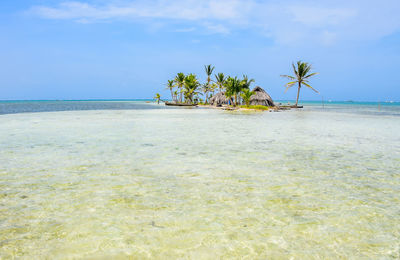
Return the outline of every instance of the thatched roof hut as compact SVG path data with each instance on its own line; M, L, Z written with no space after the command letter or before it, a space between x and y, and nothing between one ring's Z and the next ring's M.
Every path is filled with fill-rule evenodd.
M228 104L230 99L225 96L225 92L219 92L210 98L210 104L216 106L221 106L223 104ZM231 97L231 104L233 99Z
M265 90L258 86L257 86L251 91L256 92L251 96L250 101L250 105L258 105L271 106L275 106L275 105L272 99L269 95Z

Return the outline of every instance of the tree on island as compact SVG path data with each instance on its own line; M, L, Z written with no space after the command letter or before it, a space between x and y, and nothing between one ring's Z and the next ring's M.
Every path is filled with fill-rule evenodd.
M226 79L224 73L219 73L215 75L215 77L216 81L215 81L219 88L220 92L222 92L223 91Z
M178 86L179 91L180 95L179 102L182 103L182 98L183 90L185 79L185 74L181 72L180 73L179 72L175 78L175 81Z
M253 79L249 79L247 75L243 75L242 85L242 89L250 89L251 83L255 82L255 80Z
M207 104L208 100L208 92L212 91L211 90L211 87L207 82L201 85L202 86L201 89L203 91L205 98L205 104Z
M241 82L240 95L241 97L242 95L243 94L245 90L250 90L251 83L255 82L255 80L253 79L249 79L247 75L243 75L243 78Z
M218 85L214 82L210 85L210 92L212 92L211 97L210 95L210 99L213 95L214 96L216 90L218 89Z
M161 97L159 93L156 93L154 98L157 102L157 104L159 104Z
M176 101L176 99L173 91L175 87L175 83L174 80L168 80L167 87L167 89L169 89L171 93L171 97L172 101Z
M208 94L207 94L211 89L210 83L211 81L211 76L215 67L210 64L211 65L206 65L204 66L206 74L207 74L207 83L206 83L204 88L205 90L205 102L207 105L208 99Z
M193 97L194 95L198 95L199 93L197 90L200 85L200 84L195 74L190 74L186 76L184 80L184 92L185 102L187 102L190 104L194 103L193 102Z
M226 91L225 95L228 96L233 96L234 98L234 106L236 106L238 102L238 96L240 93L242 89L242 81L236 77L235 78L229 77L228 77L226 85Z
M286 84L285 83L286 88L285 92L291 87L295 85L296 83L298 84L298 88L296 102L295 106L297 107L299 98L300 90L302 86L303 85L311 89L317 93L319 93L319 92L310 86L309 83L308 79L319 73L309 73L311 70L311 65L305 62L299 61L298 61L296 65L292 62L293 71L295 76L285 75L281 75L281 77L284 77L292 81Z
M254 79L249 79L247 75L243 75L242 79L235 77L226 76L222 73L214 74L216 80L210 79L215 68L212 64L204 66L207 78L205 83L201 84L200 83L195 74L190 74L178 73L173 80L168 80L167 87L170 91L172 100L176 103L187 104L191 104L201 102L200 95L204 96L204 101L207 105L211 96L214 96L215 91L219 88L220 92L225 91L224 95L229 101L231 97L234 97L230 105L236 106L244 102L248 105L250 97L254 93L249 90L251 85L254 81ZM177 85L177 89L175 92L174 90ZM177 96L179 92L180 97Z
M254 93L252 90L251 92L249 88L246 89L245 88L242 92L241 96L243 99L243 100L248 107L250 102L251 97Z

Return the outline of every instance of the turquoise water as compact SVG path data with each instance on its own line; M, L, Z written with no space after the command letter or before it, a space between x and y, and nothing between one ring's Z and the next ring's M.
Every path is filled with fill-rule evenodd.
M65 111L28 113L27 108L0 115L0 258L50 259L101 258L181 258L204 259L215 258L284 259L369 258L398 259L400 255L400 134L400 105L356 104L309 104L303 110L278 112L233 112L211 109L167 109L163 106L136 101L123 101L129 104L108 107L110 102L96 101L98 104L75 104L73 108L62 102Z
M87 100L65 101L40 100L24 101L16 101L0 101L0 114L26 113L39 112L46 112L69 111L92 110L120 110L143 109L173 109L173 107L157 106L151 103L145 103L151 100Z

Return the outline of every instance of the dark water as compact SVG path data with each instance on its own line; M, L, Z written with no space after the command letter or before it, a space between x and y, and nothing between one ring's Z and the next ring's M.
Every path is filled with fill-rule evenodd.
M162 102L158 106L155 102L145 103L150 101L142 100L119 101L117 100L99 100L97 101L0 101L0 114L12 114L16 113L39 112L71 111L88 110L121 110L144 109L171 109L171 107L166 107Z

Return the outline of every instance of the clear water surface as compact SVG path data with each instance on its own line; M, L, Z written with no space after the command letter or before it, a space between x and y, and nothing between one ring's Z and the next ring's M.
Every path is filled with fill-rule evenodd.
M400 106L396 104L330 104L306 103L304 110L279 112L231 112L213 109L167 109L163 106L139 101L100 101L52 102L51 107L45 102L0 102L0 258L44 259L107 258L181 258L204 259L216 258L281 259L328 259L332 258L399 259L400 253Z

